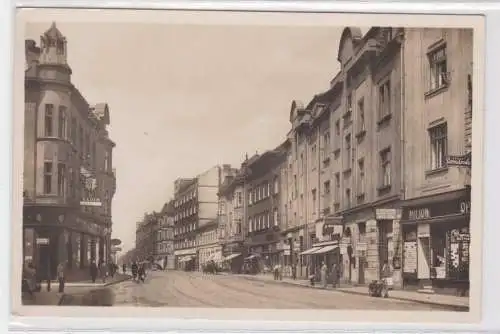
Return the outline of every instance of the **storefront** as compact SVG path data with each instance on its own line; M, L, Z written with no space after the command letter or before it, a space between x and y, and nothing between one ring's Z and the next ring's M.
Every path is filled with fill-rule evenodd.
M403 280L406 288L416 287L430 291L440 289L454 289L467 290L469 285L470 207L471 209L470 190L462 190L409 201L403 207L402 231L403 235Z
M52 278L56 278L56 270L59 263L66 263L69 277L77 271L88 267L92 259L103 260L106 253L105 249L108 243L106 237L108 230L105 226L94 221L81 218L74 213L62 208L25 207L23 219L23 262L31 261L37 270L37 275L44 280L49 272Z
M241 273L243 265L244 259L247 253L245 248L242 242L231 242L226 244L222 248L222 254L224 258L224 269L230 272L235 273Z
M190 248L188 249L176 250L174 253L176 264L176 269L181 270L191 271L195 270L196 266L197 250L194 248Z

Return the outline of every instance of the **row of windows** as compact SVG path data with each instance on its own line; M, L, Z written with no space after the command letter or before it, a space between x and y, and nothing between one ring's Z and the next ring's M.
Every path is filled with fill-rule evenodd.
M198 210L197 206L193 206L188 208L187 208L174 216L174 223L179 221L185 218L191 217L197 214L198 212Z
M166 229L164 230L160 230L156 235L157 242L158 241L169 240L173 239L174 233L172 229Z
M182 226L174 228L174 235L176 236L181 234L188 233L194 231L196 227L196 222L195 224L194 222L187 225Z
M188 202L194 200L197 196L197 190L192 190L191 192L183 196L179 199L175 201L174 206L176 208L183 205Z
M260 201L268 198L272 195L275 195L279 193L279 182L277 177L274 178L274 183L272 184L265 182L262 184L249 191L249 205L251 205Z
M270 228L273 226L279 226L278 208L273 210L273 214L271 217L271 212L267 212L256 215L248 218L248 224L249 232L255 232L265 230Z
M215 242L217 241L217 232L215 231L209 231L211 232L206 232L201 234L199 241L199 244L202 245Z
M68 125L69 121L67 107L65 106L59 105L57 109L57 116L55 115L55 106L52 104L45 104L44 125L44 137L58 137L62 139L68 140L76 146L79 143L78 148L82 156L86 159L91 158L96 163L97 152L96 151L96 142L91 140L90 132L84 130L82 126L77 124L78 123L76 117L71 117L71 122L69 128ZM104 165L104 171L111 171L110 153L105 150ZM57 134L56 132L55 121L57 117Z
M192 240L176 241L174 243L174 248L176 249L180 249L184 248L193 247L197 246L197 241L194 239L190 239Z

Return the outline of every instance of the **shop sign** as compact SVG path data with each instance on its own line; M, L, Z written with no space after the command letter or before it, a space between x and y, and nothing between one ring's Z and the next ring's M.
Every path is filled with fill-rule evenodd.
M423 238L431 236L430 235L430 225L428 224L421 224L417 226L417 235L419 238Z
M397 211L396 209L376 209L375 211L376 219L379 220L394 220L398 218Z
M413 207L407 207L403 209L402 220L407 221L418 221L430 219L437 217L442 217L452 215L466 215L470 214L471 206L471 202L470 198L464 196L464 198L447 201L437 201L434 203L425 206Z
M39 245L48 245L49 243L49 238L37 238L36 240L36 244Z
M448 166L470 167L471 167L471 153L467 153L469 154L461 155L448 155L446 158L446 162Z
M102 206L101 200L99 198L98 193L97 180L95 176L91 172L87 170L82 166L80 170L80 174L83 190L83 195L79 205L84 206L98 206L98 207Z

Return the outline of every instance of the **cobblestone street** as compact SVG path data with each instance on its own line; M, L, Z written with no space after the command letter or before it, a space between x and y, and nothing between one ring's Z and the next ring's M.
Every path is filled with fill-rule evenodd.
M309 289L284 284L282 285L272 282L249 280L243 277L228 275L206 275L196 272L186 272L172 271L168 272L151 272L144 283L129 281L111 287L115 293L115 306L143 306L158 307L162 306L177 307L214 307L237 308L308 309L328 309L403 310L407 311L412 310L418 311L425 310L447 310L446 307L390 299L374 298L329 290Z

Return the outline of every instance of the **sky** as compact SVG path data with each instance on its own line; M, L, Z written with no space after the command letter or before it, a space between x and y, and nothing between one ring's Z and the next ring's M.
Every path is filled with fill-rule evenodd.
M338 46L342 27L247 26L185 25L163 24L79 22L63 22L56 25L67 39L68 62L73 71L72 81L90 104L105 102L109 103L111 123L109 133L116 146L113 153L113 163L117 178L117 190L112 203L113 237L121 239L123 252L134 247L136 222L142 219L145 212L160 211L165 203L173 197L173 181L179 177L194 177L216 164L229 164L239 167L246 153L250 155L276 147L284 140L290 128L289 113L292 100L297 99L307 104L314 95L328 90L330 81L339 70L337 58ZM51 22L40 23L26 25L26 37L39 42L41 34L50 27Z

